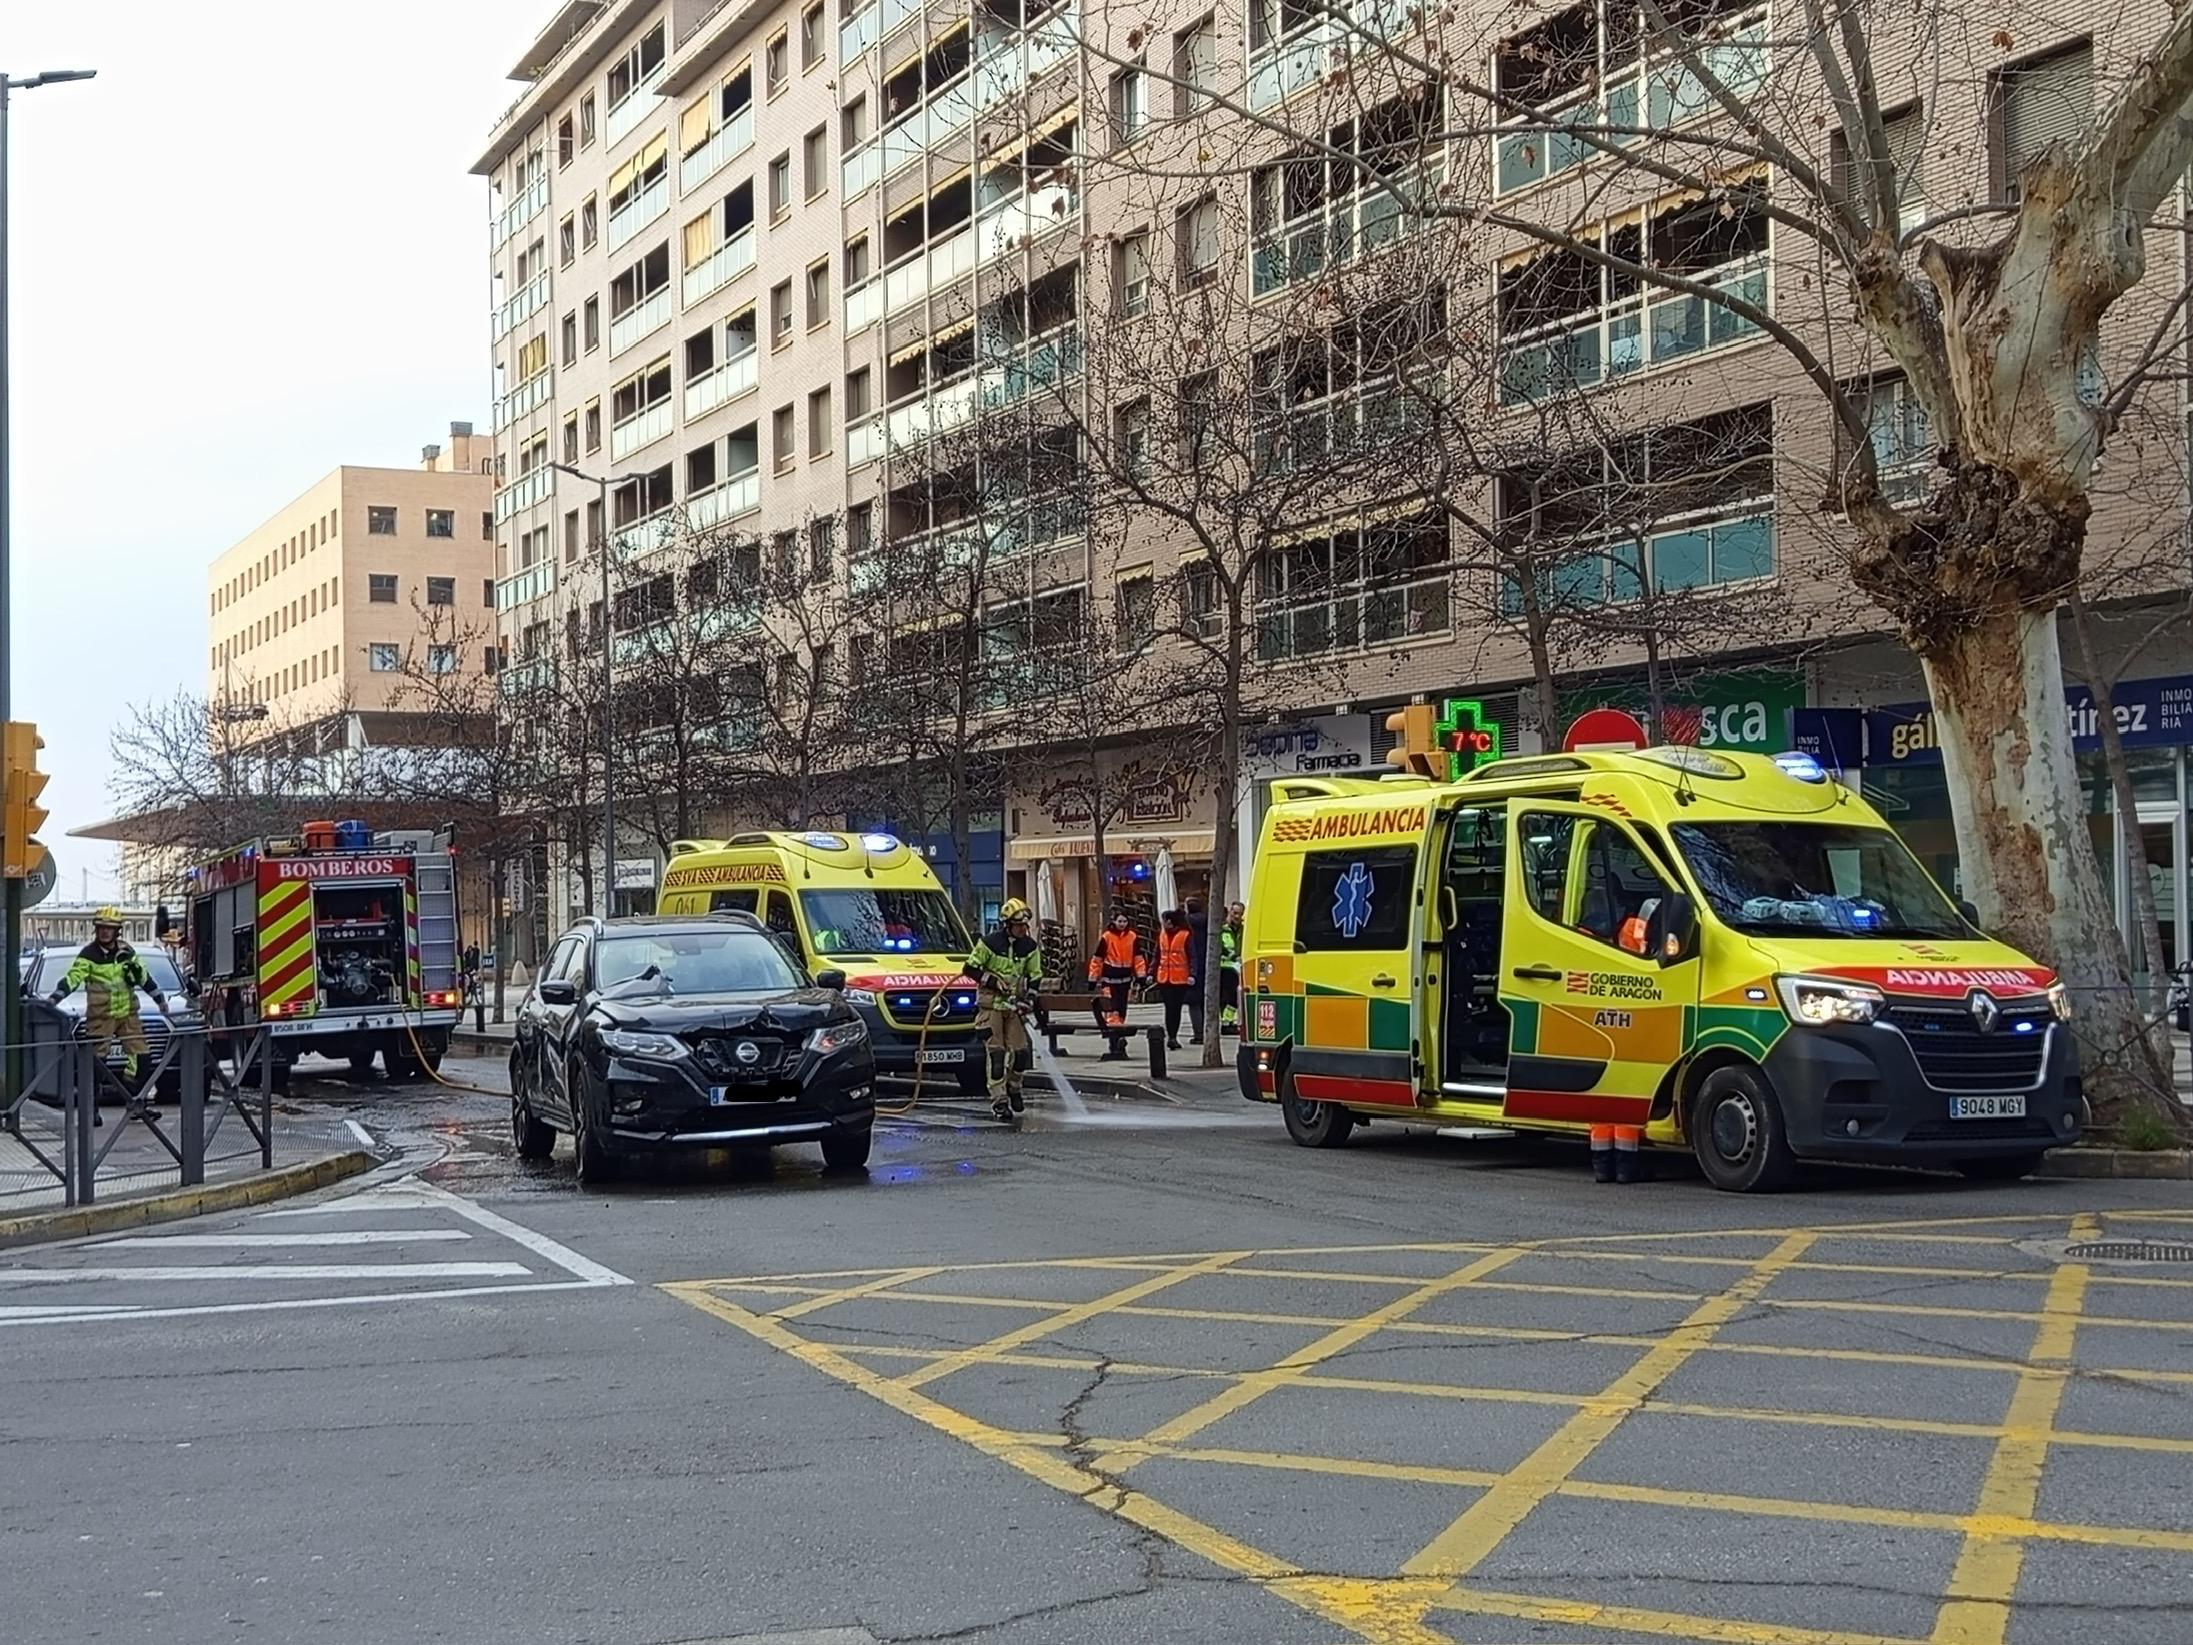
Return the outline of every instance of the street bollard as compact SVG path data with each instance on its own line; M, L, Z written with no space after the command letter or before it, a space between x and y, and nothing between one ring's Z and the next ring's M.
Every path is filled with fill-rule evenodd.
M183 1186L198 1186L205 1181L205 1105L209 1051L203 1033L183 1035L178 1054L181 1087L179 1112L180 1180Z
M1145 1030L1148 1048L1150 1074L1153 1079L1161 1080L1167 1077L1166 1045L1163 1030L1154 1026Z

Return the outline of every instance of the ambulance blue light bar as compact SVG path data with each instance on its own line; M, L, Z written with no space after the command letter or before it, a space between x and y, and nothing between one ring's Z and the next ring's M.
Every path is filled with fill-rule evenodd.
M1786 751L1773 755L1773 762L1783 773L1796 780L1809 783L1823 783L1827 781L1826 773L1818 761L1812 754L1802 751Z

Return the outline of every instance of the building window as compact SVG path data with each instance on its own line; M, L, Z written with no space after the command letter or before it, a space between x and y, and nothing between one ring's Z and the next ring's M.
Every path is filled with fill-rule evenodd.
M845 411L848 421L865 416L873 409L871 368L863 366L847 374Z
M456 645L448 644L433 644L428 647L428 672L438 676L456 673L458 653Z
M1143 397L1115 409L1113 421L1113 440L1115 459L1123 475L1136 484L1146 482L1149 476L1151 409L1149 398Z
M582 97L580 105L580 146L582 150L592 145L596 139L597 120L596 115L596 101L594 93L589 91Z
M2093 113L2093 66L2091 42L2081 41L2036 60L2004 69L1997 78L1995 120L1996 191L1998 199L2015 204L2021 197L2020 175L2028 164L2055 142L2073 143L2085 132Z
M1892 232L1899 238L1924 220L1928 212L1924 200L1924 159L1925 125L1920 106L1916 104L1882 118L1887 150L1895 176L1896 220ZM1831 134L1831 174L1836 187L1849 198L1865 221L1872 222L1876 217L1874 190L1865 167L1853 166L1846 137L1839 131Z
M1221 632L1223 621L1220 605L1220 590L1217 576L1209 561L1200 559L1183 566L1181 573L1185 626L1189 634L1200 639L1214 638Z
M590 546L597 545L603 541L605 533L602 506L598 498L586 504L586 543Z
M666 56L664 27L659 23L609 68L606 81L607 107L612 114L647 84L651 76L661 69Z
M1574 387L1590 386L1757 336L1751 320L1699 295L1657 289L1571 249L1556 249L1512 262L1500 271L1495 299L1502 403L1513 405ZM1619 260L1674 272L1764 309L1769 304L1768 259L1771 242L1762 184L1741 183L1722 196L1668 201L1649 209L1644 224L1632 218L1574 230L1579 239Z
M780 349L792 340L793 317L792 288L788 280L773 286L770 293L770 315L772 346Z
M600 401L596 399L589 402L584 409L585 450L589 454L598 452L601 446L602 438Z
M598 237L598 212L596 195L589 194L582 203L580 215L582 249L592 249Z
M1176 223L1177 253L1181 284L1185 289L1196 289L1213 284L1216 280L1219 260L1219 231L1218 206L1215 199L1205 198L1181 210Z
M486 541L492 541L494 537L494 520L492 510L483 510L481 516L481 540Z
M1123 236L1114 244L1113 275L1116 312L1122 317L1133 317L1147 312L1149 297L1149 236L1147 231L1137 231Z
M824 259L813 264L806 270L805 289L806 325L810 331L828 323L829 315L828 260Z
M401 667L401 653L398 645L391 643L374 643L368 647L370 671L376 673L397 673Z
M810 575L817 579L829 577L833 569L836 521L833 515L820 515L810 521L808 530Z
M1926 491L1934 444L1929 417L1903 376L1876 378L1862 390L1867 425L1883 494L1896 502L1914 500Z
M483 607L491 609L495 606L495 580L491 577L483 579Z
M1135 65L1117 70L1110 76L1108 90L1108 108L1113 142L1117 145L1130 144L1142 130L1145 122L1146 75L1141 66Z
M826 386L811 392L808 397L809 455L812 460L832 450L833 425L831 403L831 390Z
M567 114L559 120L557 128L557 152L559 170L568 167L575 156L577 146L573 118Z
M575 411L565 417L562 427L562 461L575 464L579 456L579 414Z
M765 47L765 90L767 96L773 98L782 92L787 82L789 57L787 34L781 30L770 38Z
M1117 605L1117 638L1122 651L1138 650L1155 638L1156 588L1154 577L1147 573L1123 578L1118 584Z
M789 151L784 151L769 162L767 174L768 203L772 221L782 217L789 211L791 202L791 160Z
M780 474L790 469L796 460L796 425L794 407L787 405L777 409L772 416L772 454L775 470Z
M867 141L869 134L868 101L864 93L856 96L841 109L841 151L849 155Z
M843 288L850 293L871 277L871 250L869 236L862 234L846 244L844 252L844 267Z
M583 308L584 323L583 328L585 349L590 353L600 346L600 301L598 296L590 296L585 301Z
M804 10L801 17L801 61L803 70L812 68L823 61L826 48L825 7L818 2Z
M453 539L455 535L455 511L446 509L427 509L426 514L426 535L430 538L440 538Z
M874 506L870 501L851 505L847 511L847 551L849 558L870 552L873 546L873 528Z
M1437 510L1420 518L1365 524L1350 520L1311 537L1295 539L1260 563L1256 589L1256 618L1259 655L1271 662L1366 646L1394 644L1449 631L1452 606L1447 521Z
M563 365L567 368L576 364L578 356L578 320L575 312L567 312L562 318L560 324L561 357Z
M426 580L426 603L430 606L455 606L455 578L449 577L429 576Z
M1214 16L1208 14L1174 36L1173 51L1174 105L1177 116L1185 118L1200 112L1210 105L1217 78L1217 33Z
M576 218L568 213L559 223L558 239L559 247L559 266L564 269L572 268L577 252Z
M826 126L819 126L808 132L803 141L803 164L805 197L811 201L821 195L827 187L828 151Z
M368 505L368 535L393 535L397 533L397 509L392 506Z

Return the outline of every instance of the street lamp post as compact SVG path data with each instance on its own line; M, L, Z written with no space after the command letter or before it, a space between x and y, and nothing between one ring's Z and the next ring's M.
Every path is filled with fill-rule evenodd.
M602 679L601 707L603 772L602 822L604 841L604 869L603 908L614 911L615 870L614 727L612 706L613 672L611 603L609 490L612 484L622 484L633 476L593 476L570 464L552 460L548 467L598 487L600 518L599 548L601 557L600 580L602 611L601 659Z
M51 70L18 79L0 71L0 723L12 718L11 546L12 476L9 381L10 376L9 327L10 294L8 230L8 114L12 94L48 85L93 78L95 70ZM11 985L5 989L5 1036L9 1061L8 1096L14 1096L22 1033L21 991ZM10 964L21 951L23 881L10 879L5 882L4 939Z

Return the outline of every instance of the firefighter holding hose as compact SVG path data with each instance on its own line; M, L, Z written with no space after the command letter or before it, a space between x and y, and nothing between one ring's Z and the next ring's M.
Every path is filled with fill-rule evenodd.
M97 1058L118 1042L124 1054L123 1074L134 1095L141 1057L150 1054L136 999L141 989L164 1014L171 1007L132 946L123 939L123 920L116 908L104 907L95 914L93 940L77 954L50 998L56 1004L80 987L86 994L86 1032Z
M999 925L978 939L962 970L980 984L988 1034L988 1081L993 1116L1008 1122L1025 1110L1020 1054L1031 1049L1027 1017L1036 1010L1036 990L1042 971L1042 950L1030 932L1030 911L1025 901L1010 897L999 909Z

